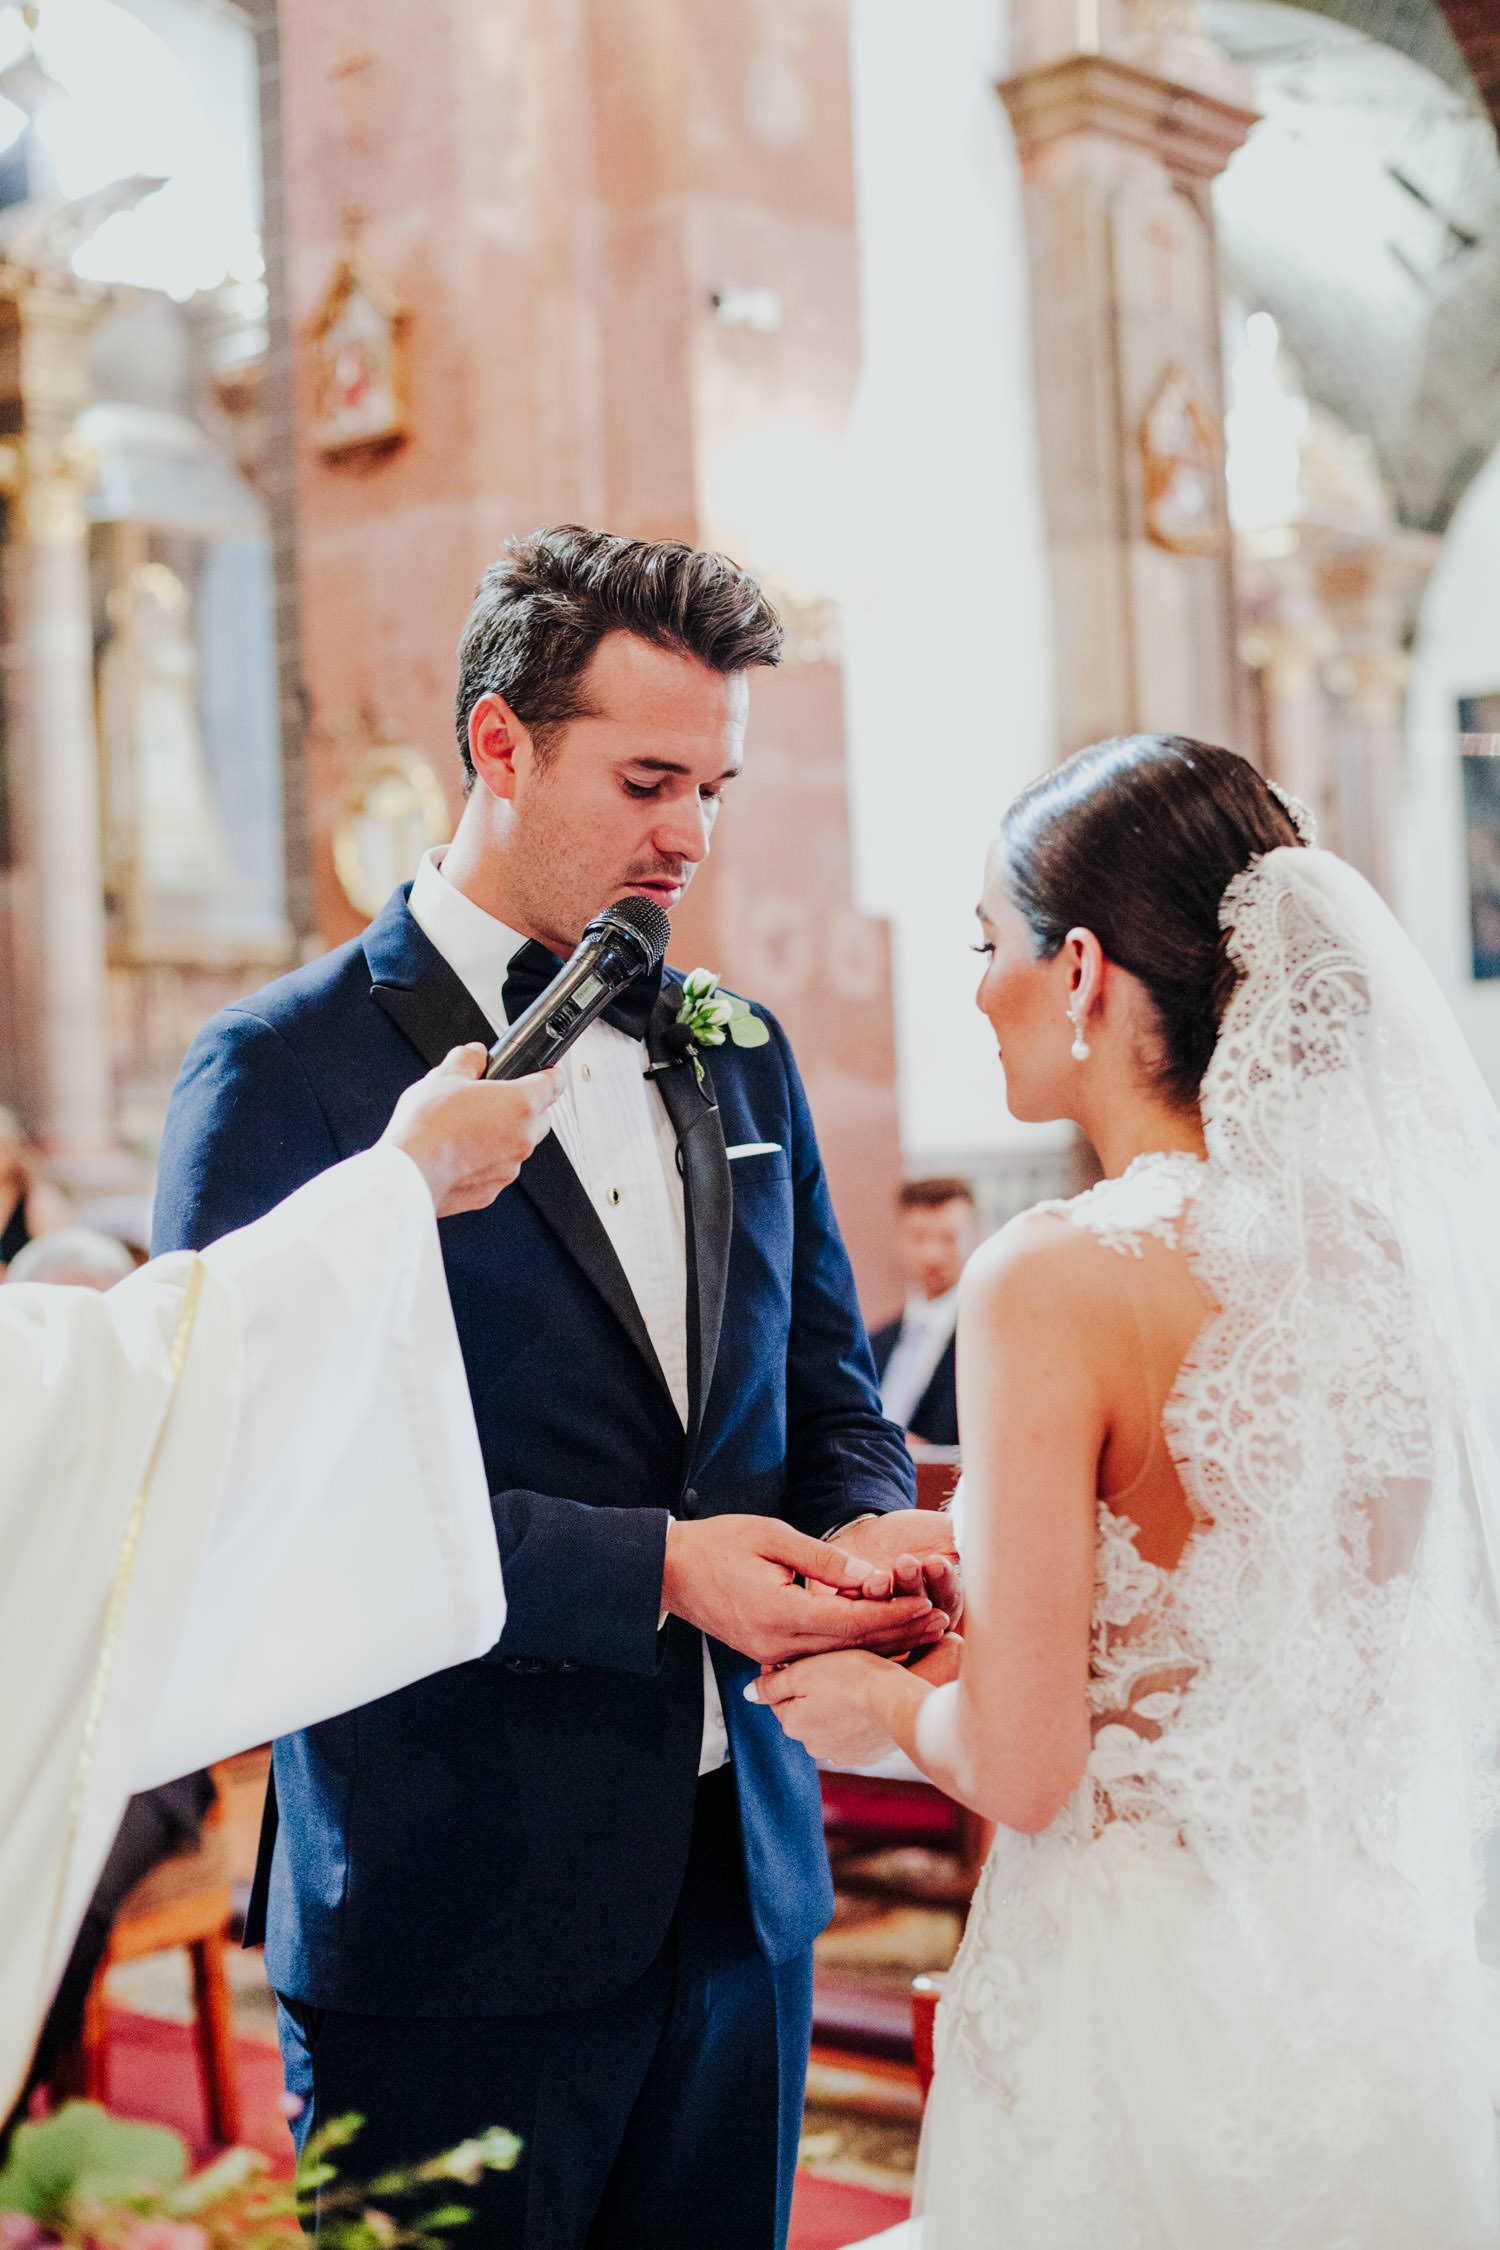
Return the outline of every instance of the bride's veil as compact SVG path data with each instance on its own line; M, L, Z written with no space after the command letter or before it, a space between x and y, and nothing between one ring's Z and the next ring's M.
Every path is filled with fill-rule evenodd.
M1210 1164L1184 1242L1215 1310L1175 1390L1167 1431L1191 1501L1206 1522L1178 1572L1179 1613L1204 1661L1157 1748L1156 1769L1174 1819L1282 1970L1331 2001L1314 1902L1344 1900L1360 1944L1438 1959L1472 1945L1500 1744L1500 1118L1435 981L1386 907L1358 873L1327 852L1286 847L1267 854L1230 885L1220 914L1238 980L1201 1093ZM1310 1957L1297 1963L1288 1928L1306 1931Z

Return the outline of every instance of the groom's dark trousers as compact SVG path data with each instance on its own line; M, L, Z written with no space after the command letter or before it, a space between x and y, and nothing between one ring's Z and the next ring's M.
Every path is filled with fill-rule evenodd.
M702 1643L679 1619L657 1627L669 1519L756 1511L821 1537L858 1515L912 1504L912 1470L901 1435L881 1417L869 1353L799 1077L777 1025L765 1046L714 1050L703 1086L680 1059L657 1078L677 1138L686 1212L689 1411L685 1432L608 1234L553 1135L492 1208L441 1223L448 1280L489 1482L509 1608L502 1638L488 1656L279 1742L249 1934L263 1922L292 2089L308 2097L301 2128L354 2108L368 2121L345 2166L357 2176L430 2155L489 2125L511 2126L527 2143L520 2166L484 2186L472 2250L613 2250L680 2242L701 2250L771 2250L785 2239L810 2012L810 1946L832 1909L815 1768L766 1710L742 1699L753 1663L713 1643L732 1765L701 1783ZM193 1043L173 1097L159 1173L155 1248L198 1246L256 1217L317 1172L377 1139L402 1089L457 1043L494 1033L397 894L362 938L220 1014ZM669 972L647 1045L668 1066L680 984Z

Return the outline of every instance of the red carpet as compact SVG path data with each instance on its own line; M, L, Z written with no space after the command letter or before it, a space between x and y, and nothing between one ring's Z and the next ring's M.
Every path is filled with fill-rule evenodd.
M908 2218L908 2202L863 2188L833 2183L798 2172L788 2250L842 2250L845 2245L859 2242Z
M198 2161L205 2161L214 2151L207 2137L201 2079L193 2034L189 2027L114 2008L109 2009L108 2104L118 2114L168 2125L185 2137ZM282 2109L283 2087L279 2053L268 2045L241 2039L236 2042L243 2117L242 2140L264 2151L280 2169L290 2170L293 2149Z
M182 2134L201 2161L209 2156L199 2075L192 2033L188 2027L120 2010L110 2010L109 2105L119 2114L166 2124ZM897 2223L908 2215L905 2201L798 2173L788 2250L838 2250ZM290 2168L291 2145L281 2108L282 2086L279 2056L271 2047L242 2039L237 2044L246 2142L262 2149L281 2167Z

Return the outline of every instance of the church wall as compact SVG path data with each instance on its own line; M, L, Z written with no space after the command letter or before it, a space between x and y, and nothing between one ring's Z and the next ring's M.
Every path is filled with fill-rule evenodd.
M505 306L488 275L453 270L468 233L458 224L459 178L450 11L432 11L419 28L410 8L376 5L279 9L288 302L294 342L300 624L308 705L308 760L314 915L319 938L332 944L356 933L363 919L345 899L333 872L330 841L341 789L359 754L381 735L414 743L447 780L451 653L478 569L483 535L473 519L481 503L464 485L470 433L469 353L512 356L515 308ZM392 457L345 465L325 462L308 441L318 401L306 333L341 254L346 208L362 208L361 247L407 302L423 347L410 356L412 440Z
M839 1208L870 1310L883 1311L900 1292L887 1237L898 1155L886 932L856 914L850 893L838 651L825 578L802 570L796 481L768 508L754 466L785 443L791 459L839 443L853 396L858 346L844 0L779 0L772 7L531 0L432 11L411 0L285 0L280 12L290 308L297 345L299 561L315 896L319 934L333 944L361 927L334 874L330 842L346 780L378 741L414 746L459 806L451 704L454 647L479 574L506 536L548 520L603 521L620 532L728 543L788 608L794 646L784 675L754 682L748 772L720 822L713 857L678 916L673 960L709 966L782 1013L806 1073ZM411 434L400 448L362 462L323 460L311 443L317 372L307 333L341 254L349 205L359 207L358 249L408 311ZM776 300L770 327L725 318L712 299L748 290Z

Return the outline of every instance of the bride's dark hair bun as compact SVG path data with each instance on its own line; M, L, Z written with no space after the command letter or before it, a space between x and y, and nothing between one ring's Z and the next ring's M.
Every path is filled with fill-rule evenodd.
M1143 983L1156 1009L1162 1035L1155 1073L1158 1093L1182 1107L1196 1101L1236 979L1219 924L1219 904L1230 881L1261 853L1302 842L1291 819L1256 768L1238 754L1185 737L1143 734L1113 739L1082 750L1032 783L1011 805L1001 830L1008 893L1031 930L1039 958L1052 958L1075 926L1093 931L1105 955Z

